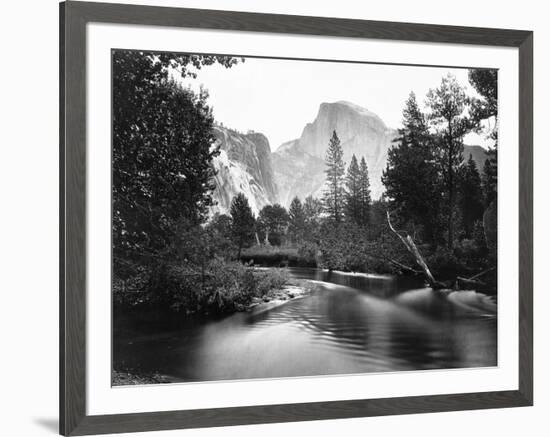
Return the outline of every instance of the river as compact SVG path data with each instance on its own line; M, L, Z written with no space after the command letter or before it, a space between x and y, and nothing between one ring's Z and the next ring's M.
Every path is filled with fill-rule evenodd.
M281 305L267 304L248 312L235 314L214 320L196 319L176 324L163 318L156 321L117 316L114 325L113 359L115 368L128 368L165 375L172 381L199 381L300 376L390 371L497 366L497 323L495 298L478 293L466 291L446 293L436 292L409 278L375 275L337 273L308 268L288 268L292 278L312 280L316 286L314 292Z

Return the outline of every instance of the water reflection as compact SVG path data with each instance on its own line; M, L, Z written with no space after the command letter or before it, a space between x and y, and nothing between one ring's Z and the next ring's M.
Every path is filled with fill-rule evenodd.
M422 287L421 283L401 278L331 273L313 269L290 269L294 277L316 281L317 289L312 295L270 308L261 308L248 313L239 313L218 321L193 323L173 329L161 329L144 324L133 326L122 322L115 333L114 363L170 375L175 379L186 381L278 377L405 370L496 366L496 304L491 298L473 292L444 294Z

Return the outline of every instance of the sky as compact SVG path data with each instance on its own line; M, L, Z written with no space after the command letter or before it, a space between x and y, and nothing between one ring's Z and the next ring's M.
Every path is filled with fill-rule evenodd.
M215 121L242 132L252 130L266 134L273 152L284 142L300 137L304 126L315 119L321 103L345 100L363 107L375 113L391 128L398 128L401 124L403 107L410 92L415 91L419 103L423 108L426 95L430 88L436 88L444 76L451 72L466 89L469 94L476 95L468 81L466 69L333 62L246 58L244 63L240 63L228 69L217 64L205 67L199 71L196 79L185 78L184 83L197 90L202 86L209 91L209 102L213 109ZM483 136L471 134L465 139L465 144L486 146Z

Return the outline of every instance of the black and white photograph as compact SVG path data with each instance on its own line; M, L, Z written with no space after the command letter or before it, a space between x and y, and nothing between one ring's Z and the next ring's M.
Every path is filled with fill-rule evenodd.
M498 70L494 69L257 57L221 54L156 52L113 48L111 55L112 81L111 227L112 271L112 386L338 375L496 367L497 361L497 231Z

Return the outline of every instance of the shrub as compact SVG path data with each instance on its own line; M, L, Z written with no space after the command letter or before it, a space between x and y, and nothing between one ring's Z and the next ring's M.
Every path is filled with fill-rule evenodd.
M318 245L312 242L308 241L304 241L298 248L298 256L303 264L307 266L316 266L318 263L318 255L319 249Z
M193 313L225 313L244 310L256 296L260 298L274 290L282 288L288 281L288 272L283 269L260 270L236 261L231 262L220 258L214 258L203 268L196 265L161 265L154 268L144 269L140 274L124 281L115 278L114 292L115 304L127 306L162 307L178 312Z

